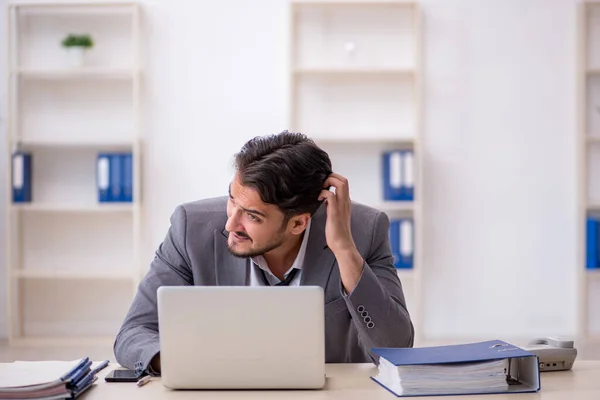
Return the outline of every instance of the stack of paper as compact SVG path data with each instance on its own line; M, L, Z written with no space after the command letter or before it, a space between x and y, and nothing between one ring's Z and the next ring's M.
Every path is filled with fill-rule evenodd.
M34 399L39 400L74 399L91 387L97 379L96 374L107 365L107 361L100 363L93 363L87 357L80 360L70 361L44 361L36 362L16 361L12 363L0 363L0 399Z
M535 355L505 342L497 340L491 341L458 345L417 348L376 348L371 351L379 357L378 373L372 379L398 396L417 396L440 395L475 394L519 392L534 392L540 390L539 377L539 364Z

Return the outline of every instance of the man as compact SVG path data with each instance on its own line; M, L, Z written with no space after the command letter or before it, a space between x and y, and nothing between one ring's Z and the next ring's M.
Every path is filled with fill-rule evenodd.
M329 156L304 135L285 131L279 134L255 138L246 143L235 158L236 173L229 187L229 197L208 199L178 206L171 217L171 226L136 294L134 301L116 338L114 348L117 361L128 369L140 366L154 374L160 374L160 357L157 309L157 289L164 285L319 285L325 289L326 362L335 363L377 361L369 350L373 347L412 347L414 330L406 307L402 287L393 264L388 235L389 220L386 214L357 203L350 203L348 180L333 172Z

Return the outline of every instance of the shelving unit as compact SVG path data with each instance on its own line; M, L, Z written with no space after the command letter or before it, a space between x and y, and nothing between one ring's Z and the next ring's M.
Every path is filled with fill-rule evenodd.
M111 343L134 296L141 275L139 260L141 199L141 153L140 100L141 68L139 56L140 40L139 28L140 10L136 2L23 2L9 2L7 13L8 40L7 69L8 100L7 109L7 208L6 215L9 340L11 344L46 345ZM133 201L125 203L99 203L96 172L98 153L103 151L127 151L133 156ZM12 155L16 150L32 153L32 201L28 203L13 203L11 181ZM87 55L83 67L70 67L60 41L69 33L89 33L95 45Z
M412 269L398 269L417 336L416 343L421 339L423 314L421 280L423 242L422 237L422 208L421 204L423 184L421 137L422 115L421 15L418 3L391 1L325 1L295 1L291 2L290 87L290 129L307 134L329 154L335 171L349 179L351 199L386 212L390 218L411 218L414 224L414 260ZM383 153L390 150L412 150L414 154L415 186L414 201L388 201L384 199L382 169Z
M578 163L578 238L579 247L576 267L578 272L578 334L585 340L600 340L600 268L592 269L586 268L586 220L588 216L600 216L600 28L600 2L585 2L580 5L579 12L579 21L578 100L578 135L577 139Z

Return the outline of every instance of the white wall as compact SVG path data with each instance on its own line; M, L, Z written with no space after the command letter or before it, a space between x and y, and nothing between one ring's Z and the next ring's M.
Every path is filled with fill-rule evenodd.
M432 337L523 336L551 333L573 334L575 327L575 131L575 0L501 0L493 1L459 0L422 0L424 13L425 101L425 241L426 333ZM225 194L231 174L231 156L249 137L286 129L287 114L288 18L286 1L274 0L202 2L145 0L144 22L148 43L146 50L146 90L144 182L146 257L149 262L168 227L170 213L178 203L202 197ZM4 285L0 289L0 335L6 334ZM4 276L4 265L0 263L0 277ZM0 197L4 201L4 181Z

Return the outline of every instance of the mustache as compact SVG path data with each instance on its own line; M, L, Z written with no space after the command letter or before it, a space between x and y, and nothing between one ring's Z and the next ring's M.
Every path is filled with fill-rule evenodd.
M246 234L242 232L236 231L238 232L234 232L236 235L242 238L250 239L251 241L251 238Z

